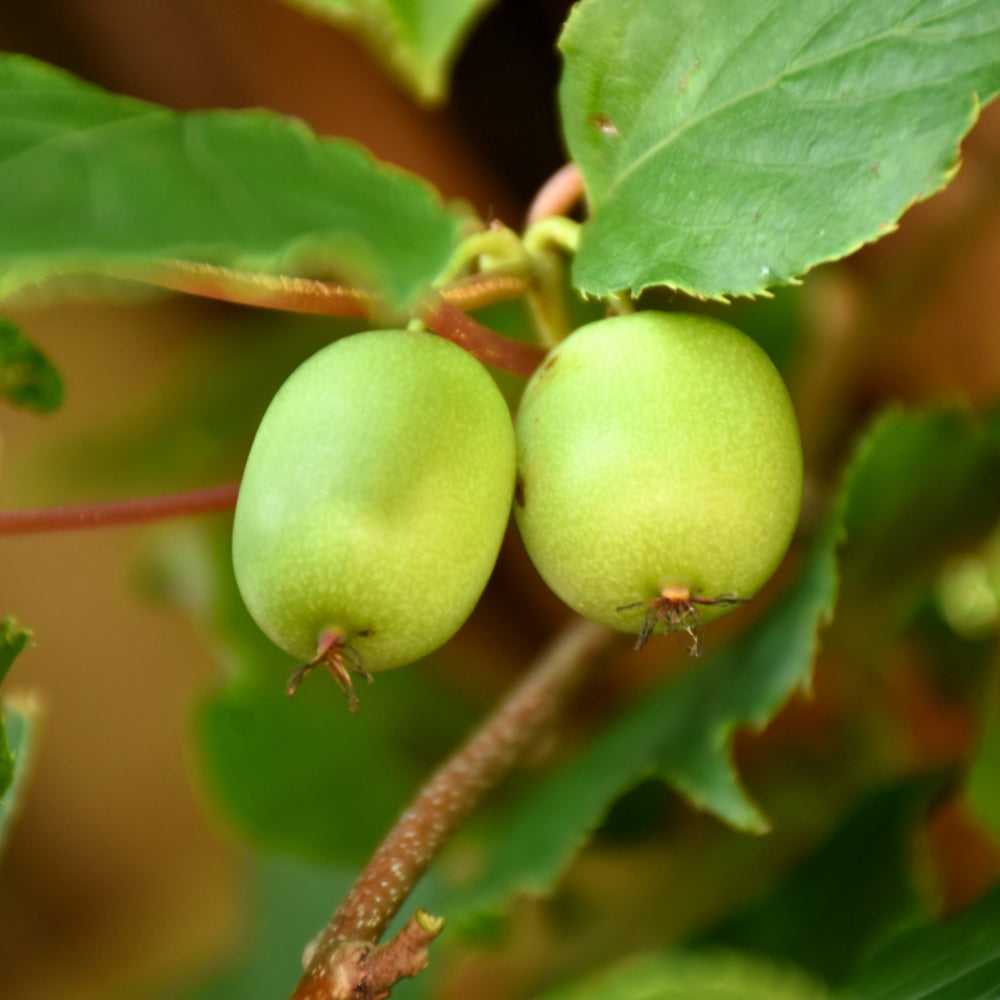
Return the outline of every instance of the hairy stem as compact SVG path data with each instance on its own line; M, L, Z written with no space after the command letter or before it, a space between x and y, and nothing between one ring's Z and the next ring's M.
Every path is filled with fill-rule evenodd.
M377 942L417 882L470 813L551 724L601 652L609 646L616 633L578 618L565 628L476 732L431 778L385 838L332 918L306 953L306 971L293 996L293 1000L331 1000L342 995L345 973L341 963L347 946Z
M22 534L49 531L80 529L138 523L227 509L235 505L239 484L233 483L198 490L146 497L111 501L19 510L0 511L0 535Z
M164 261L159 265L129 276L145 283L188 294L241 304L303 313L362 318L371 314L376 302L373 296L359 289L319 280L281 275L271 275L233 269L217 265L179 260Z
M130 275L134 279L179 292L252 306L340 317L370 317L377 312L377 299L362 290L319 280L239 271L219 266L176 260ZM523 374L531 374L545 352L504 337L466 316L459 307L475 308L522 295L528 287L528 279L517 275L483 274L463 279L450 286L439 289L423 308L421 315L431 330L457 343L483 363Z

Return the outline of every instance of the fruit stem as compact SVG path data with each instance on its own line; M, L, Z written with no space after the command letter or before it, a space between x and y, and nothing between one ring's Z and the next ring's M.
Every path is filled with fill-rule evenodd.
M522 679L460 749L438 769L389 832L326 927L307 949L304 958L305 972L291 1000L329 1000L360 995L361 975L352 959L358 948L375 944L429 866L475 807L509 772L552 723L584 677L617 636L605 627L575 618L541 654ZM390 949L399 936L381 947Z
M440 296L430 296L421 312L421 317L430 330L462 347L484 364L500 368L524 375L530 375L545 357L545 351L539 347L505 338L475 321L456 306Z

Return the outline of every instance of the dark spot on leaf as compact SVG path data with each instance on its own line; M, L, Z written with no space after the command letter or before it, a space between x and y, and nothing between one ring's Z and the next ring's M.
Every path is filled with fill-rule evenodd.
M588 124L603 135L609 137L616 137L620 134L618 127L614 121L609 115L598 112L594 112L588 118Z

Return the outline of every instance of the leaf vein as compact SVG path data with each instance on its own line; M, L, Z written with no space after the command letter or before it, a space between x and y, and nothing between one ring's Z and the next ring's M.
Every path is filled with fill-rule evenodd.
M61 130L29 144L15 153L0 160L0 174L22 159L26 160L30 163L33 157L51 147L65 144L72 148L73 143L83 147L81 140L120 130L124 132L135 127L145 127L159 119L169 118L173 113L166 110L158 110L123 118L119 118L80 128L75 128L69 131ZM0 122L4 127L24 120L9 117L1 117ZM37 121L28 120L26 124L37 125ZM63 153L67 150L57 150Z
M817 69L829 63L893 37L908 37L926 22L904 28L897 25L840 48L801 65L789 63L786 68L758 86L716 106L701 115L694 114L661 139L654 143L641 155L631 162L607 188L606 199L645 163L678 141L681 136L721 113L743 104L776 86L790 75ZM705 93L710 89L711 84L729 64L733 56L750 36L751 32L741 40L740 44L727 55L711 79ZM972 32L959 36L963 39L979 37L993 32L992 27L980 32ZM772 12L773 6L752 30L756 31ZM915 86L908 88L908 92L921 89ZM979 0L970 0L971 5Z

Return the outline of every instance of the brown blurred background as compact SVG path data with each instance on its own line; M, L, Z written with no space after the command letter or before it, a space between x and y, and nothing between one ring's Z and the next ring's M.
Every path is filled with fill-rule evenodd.
M227 945L239 920L238 847L208 823L189 776L185 715L194 695L217 674L209 652L190 626L142 598L131 583L146 530L125 528L0 540L0 608L35 630L38 645L18 661L8 687L37 691L44 706L44 732L32 788L0 869L0 992L6 1000L72 1000L106 997L198 968ZM553 95L559 67L553 47L567 3L505 4L480 22L456 68L454 100L442 111L419 110L351 39L273 0L8 0L0 10L0 46L46 59L108 89L179 108L264 106L301 117L321 133L354 137L384 159L425 176L447 196L467 199L484 215L518 225L531 193L561 161ZM1000 395L1000 322L995 293L1000 267L1000 107L992 107L967 142L962 172L947 193L911 211L895 234L841 265L821 269L809 282L809 354L793 387L813 464L835 461L846 438L878 401L894 397L915 401L962 394L982 405ZM67 378L67 402L52 418L0 412L0 504L6 507L62 503L122 495L113 479L100 494L65 495L65 480L47 469L62 448L130 418L146 398L182 375L192 345L229 317L215 305L174 298L151 304L69 304L5 309L49 355ZM174 483L177 490L211 483L207 481Z

